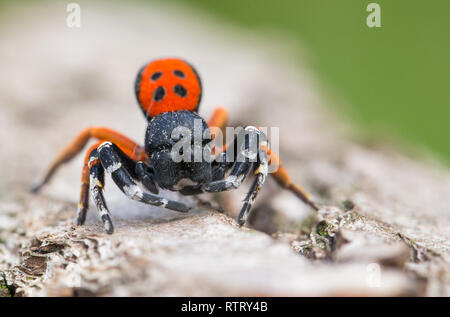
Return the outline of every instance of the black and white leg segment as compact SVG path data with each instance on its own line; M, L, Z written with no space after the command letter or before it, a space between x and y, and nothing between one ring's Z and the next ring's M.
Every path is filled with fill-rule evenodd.
M104 142L99 146L98 151L100 161L105 170L110 174L113 180L125 195L131 199L144 203L181 212L188 212L189 208L184 204L144 192L139 188L130 175L129 171L123 166L120 160L119 153L122 151L116 146L110 142Z
M256 177L251 186L244 200L244 203L238 216L237 221L239 225L243 225L247 220L252 206L255 200L257 195L262 187L264 183L268 173L268 159L266 151L260 151L259 156L259 163L254 171Z
M100 162L98 154L98 149L92 151L89 158L90 176L90 187L91 195L98 210L100 219L102 220L104 227L106 233L112 234L114 230L113 224L111 219L111 215L106 205L103 193L104 183L104 169Z
M234 162L227 178L223 180L214 181L208 184L203 187L206 192L216 192L225 191L233 188L237 188L241 185L251 168L258 160L258 145L261 139L266 139L263 133L256 128L251 126L247 127L238 134L233 142L230 146L234 148L233 158L230 160L227 153L226 160Z
M232 188L237 188L241 185L248 173L252 168L256 177L249 190L244 200L243 206L237 218L237 222L241 225L245 223L249 215L250 210L258 194L264 183L268 173L268 157L265 149L268 145L267 138L264 133L255 127L249 126L244 129L237 137L232 145L235 151L235 162L228 177L224 180L215 181L206 185L203 189L208 192L216 192L228 190Z

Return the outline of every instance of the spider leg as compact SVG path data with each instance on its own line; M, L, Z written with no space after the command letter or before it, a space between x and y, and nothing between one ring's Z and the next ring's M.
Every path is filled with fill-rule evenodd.
M97 151L96 152L97 147L103 142L100 142L90 147L86 153L82 170L81 182L80 195L77 213L77 225L83 225L85 222L87 212L89 205L89 199L90 177L90 167L95 163L99 164L98 158L95 156ZM95 150L95 152L92 157L94 159L90 160L92 154Z
M158 197L142 192L142 199L139 199L140 194L139 189L132 179L138 177L134 170L136 164L126 151L122 151L119 147L114 145L108 141L101 141L91 147L88 151L85 158L85 163L82 173L82 181L79 206L77 214L77 224L80 225L84 224L89 203L88 194L89 188L93 199L95 203L104 226L106 233L112 234L114 229L110 213L103 194L104 182L104 174L105 170L111 173L112 178L122 191L130 196L131 190L136 190L136 197L129 197L139 201L152 204L157 205L157 199L150 200L149 198ZM167 204L166 208L176 209L188 208L181 204L161 199L162 205ZM113 155L107 150L102 150L110 147L114 150ZM116 167L118 171L113 171Z
M254 171L256 177L251 186L244 200L244 203L237 218L238 225L243 225L247 220L252 206L255 200L257 195L262 187L264 183L268 173L268 158L266 152L261 151L259 154L259 163L257 167Z
M222 131L222 135L224 131L224 129L228 120L228 112L225 108L221 107L217 107L214 111L213 114L208 122L208 127L210 128L211 136L212 139L215 139L217 129L223 130ZM221 149L217 147L214 144L212 151L213 154L220 152ZM223 142L223 138L221 141Z
M31 188L32 193L36 193L47 183L48 183L54 174L61 165L69 161L79 153L91 138L95 138L99 140L108 140L116 144L127 151L132 159L137 161L140 160L145 160L146 155L143 147L138 145L138 144L122 134L109 128L92 126L84 130L75 137L58 155L49 167L42 180Z
M234 146L234 163L228 176L226 179L214 181L208 184L203 187L206 192L216 192L225 191L234 188L238 188L242 183L250 170L255 163L260 164L259 154L266 152L262 151L258 151L259 145L262 144L267 143L265 135L255 127L251 126L247 127L238 134L230 146ZM254 148L257 152L257 153L252 152L250 141L254 141L257 140L258 142Z
M107 207L103 193L104 183L104 169L99 159L98 148L104 141L100 141L89 148L86 154L82 171L82 175L80 195L80 200L77 213L77 225L84 225L89 203L89 189L90 189L92 197L99 212L99 215L102 221L106 232L111 234L113 231L113 226L110 213ZM121 160L129 170L133 162L130 158L124 155Z
M94 154L97 156L90 156L93 152L97 153L97 149L104 141L100 141L90 147L86 153L82 170L80 196L77 213L77 225L83 225L85 221L88 208L89 204L89 190L91 182L90 178L90 170L94 163L100 164L98 158L98 154ZM124 149L120 158L121 158L122 164L132 173L132 177L137 178L136 173L134 173L135 163L132 158L133 157L133 152L129 150Z
M311 198L310 194L299 185L292 182L291 178L285 168L281 165L280 158L276 154L272 152L266 147L265 149L269 156L269 160L270 164L275 164L278 166L278 170L271 174L279 185L283 188L288 190L295 194L299 198L306 204L313 208L314 210L318 211L319 207Z
M113 224L111 219L111 215L106 205L103 193L104 183L104 168L100 162L99 157L98 149L96 147L91 153L89 157L90 181L90 189L92 197L96 205L106 233L112 234L114 230ZM80 214L77 216L80 217ZM80 220L80 218L77 219Z
M221 107L217 107L214 111L213 114L208 122L208 126L211 127L216 127L220 129L224 128L227 122L228 118L228 113L226 109ZM214 134L212 131L213 136L212 136L214 139Z
M237 222L241 225L245 223L252 205L255 201L256 197L264 183L268 172L268 163L267 152L261 149L267 145L267 138L259 129L250 126L241 131L230 146L234 146L234 163L227 178L211 182L202 187L192 186L187 186L180 190L181 194L192 195L204 192L216 192L225 191L234 188L238 188L252 168L256 177L251 186L244 200L244 203L237 218ZM257 145L253 148L257 152L252 152L251 140L257 140ZM229 163L225 161L217 166L220 170ZM239 140L245 140L239 144Z
M180 212L188 212L189 208L185 204L147 193L142 191L133 180L129 172L122 164L120 157L121 150L117 146L110 142L104 142L98 147L99 158L102 165L107 172L111 174L112 179L125 195L131 199L144 203L169 209Z

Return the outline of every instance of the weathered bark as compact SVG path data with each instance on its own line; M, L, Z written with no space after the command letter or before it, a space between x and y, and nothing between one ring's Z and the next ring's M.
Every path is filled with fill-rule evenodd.
M125 9L118 7L101 7L80 3L94 22L83 24L79 31L60 24L66 9L56 5L29 11L15 9L2 21L0 49L0 123L3 127L0 142L3 146L0 215L0 295L32 296L63 295L222 295L226 296L249 295L450 295L450 203L450 171L430 159L414 159L391 147L355 142L355 132L345 129L345 121L326 112L309 77L278 63L283 43L277 43L277 52L255 38L252 48L241 39L228 39L225 30L209 33L216 27L160 7ZM132 82L139 66L149 59L168 54L186 56L197 67L204 81L205 95L200 113L206 117L212 112L212 104L221 103L230 108L232 124L280 127L282 159L294 180L310 191L323 207L315 214L289 193L281 190L269 179L256 203L248 228L239 228L233 220L248 185L227 194L201 196L226 210L223 214L200 205L191 213L182 215L128 201L107 178L106 196L116 224L116 233L105 235L92 207L89 212L87 225L74 227L82 155L59 171L49 186L38 197L28 194L26 189L66 142L84 127L94 124L111 126L138 140L143 140L145 123L133 98ZM188 42L178 36L180 26L191 36ZM169 192L172 198L186 199ZM122 41L131 41L133 45L123 45ZM197 204L197 200L189 199L188 203Z

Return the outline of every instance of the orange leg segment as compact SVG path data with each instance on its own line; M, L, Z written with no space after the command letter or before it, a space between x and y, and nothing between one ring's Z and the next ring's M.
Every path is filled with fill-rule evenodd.
M216 108L208 123L209 128L210 127L216 127L222 129L225 127L228 119L228 112L225 108L221 107L217 107L219 108ZM215 137L214 132L215 131L212 131L212 135L213 139Z
M145 159L146 155L143 147L117 131L104 127L93 126L86 129L76 136L59 154L50 166L41 182L32 188L32 192L38 192L40 188L46 184L61 165L69 161L79 153L91 138L95 138L99 140L108 141L112 142L121 148L131 158L136 161Z
M221 107L217 107L214 111L208 123L209 128L210 127L212 139L214 139L216 135L215 134L215 129L219 129L223 130L225 127L227 123L228 119L228 112L225 108ZM214 153L218 153L219 148L218 150L214 145L213 152ZM226 150L226 146L223 146L222 151Z
M104 141L100 141L90 147L86 153L82 170L81 183L80 194L77 215L77 225L83 225L86 218L86 215L89 204L89 199L90 177L90 167L96 164L100 164L99 160L89 162L89 157L92 151L101 145Z
M213 113L208 123L208 126L211 127L217 127L221 128L225 127L226 124L228 119L228 112L225 108L221 107L217 107Z
M312 207L315 211L320 210L318 206L315 202L311 200L311 197L306 190L305 190L300 186L292 182L291 178L285 168L281 164L280 158L274 153L270 151L270 149L265 148L266 151L269 157L269 164L272 165L278 166L278 170L271 174L280 186L292 192L305 203Z

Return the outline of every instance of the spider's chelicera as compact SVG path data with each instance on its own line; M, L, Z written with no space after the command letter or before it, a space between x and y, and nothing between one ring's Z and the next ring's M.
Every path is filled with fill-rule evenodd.
M282 187L291 191L317 211L317 206L303 189L292 182L287 172L280 164L279 157L269 149L266 135L261 128L249 126L229 135L235 136L227 146L218 146L214 141L222 141L221 129L225 127L228 115L224 108L217 108L208 123L197 114L202 92L200 79L194 68L188 63L180 59L168 58L153 61L143 66L138 73L135 84L136 98L148 122L144 144L140 145L120 133L105 127L91 127L84 130L70 143L61 152L51 165L42 181L31 189L36 192L51 179L58 167L78 154L92 137L99 141L91 146L86 153L82 174L80 199L77 216L77 225L84 225L89 201L89 190L97 208L106 232L113 233L113 222L103 194L105 170L125 195L134 200L179 212L187 212L190 208L182 203L158 196L160 188L179 192L184 195L195 195L207 192L219 192L239 187L251 171L255 176L236 221L241 225L246 222L251 207L269 172L269 165L278 167L271 174ZM142 190L135 182L140 182L146 190Z

